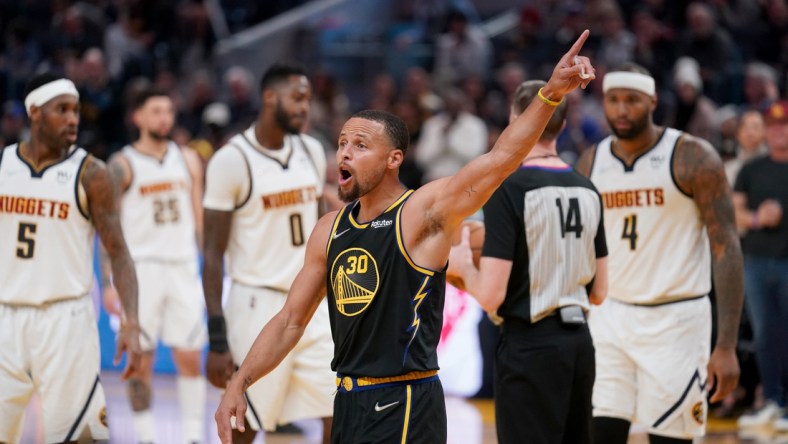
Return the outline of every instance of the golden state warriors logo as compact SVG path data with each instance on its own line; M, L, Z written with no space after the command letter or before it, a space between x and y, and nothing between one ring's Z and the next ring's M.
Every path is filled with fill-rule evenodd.
M370 305L376 294L380 283L378 268L375 259L369 252L362 248L350 248L341 252L335 259L331 269L331 284L335 299L337 310L345 316L354 316L360 314Z

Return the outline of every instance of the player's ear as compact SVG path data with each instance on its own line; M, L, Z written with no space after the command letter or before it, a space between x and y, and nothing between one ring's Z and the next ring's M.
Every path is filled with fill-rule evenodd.
M273 105L275 104L277 99L277 95L276 91L272 88L268 88L264 90L262 94L262 98L263 104L268 105Z
M392 149L389 153L387 161L387 167L390 169L395 169L399 168L404 160L404 152L399 149Z
M138 109L133 110L131 114L132 121L135 127L140 128L141 124L141 108L136 108Z

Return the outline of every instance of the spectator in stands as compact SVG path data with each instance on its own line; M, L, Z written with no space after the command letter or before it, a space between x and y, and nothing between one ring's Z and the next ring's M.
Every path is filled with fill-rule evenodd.
M228 94L227 102L230 108L232 122L243 127L248 127L257 116L256 106L253 102L254 92L253 78L249 70L241 66L233 66L228 69L223 78L224 85Z
M750 109L764 112L768 110L773 103L779 99L779 93L777 73L773 67L761 62L752 62L745 67L744 88L744 109Z
M667 116L666 125L686 132L709 141L717 140L717 134L715 122L716 106L710 99L702 94L703 88L699 65L696 60L688 57L679 58L674 66L673 85L677 99L675 108L671 114Z
M25 109L21 102L12 100L8 100L3 104L2 111L0 115L0 147L4 147L23 140L28 140L27 134L28 130L25 125Z
M734 189L734 202L738 227L747 233L744 238L746 302L754 333L758 366L766 402L762 408L740 417L737 424L741 428L770 425L779 433L788 431L788 414L784 409L788 400L788 337L788 242L788 224L785 219L788 208L788 101L775 102L765 113L766 140L769 150L768 155L754 159L740 170Z
M726 175L731 185L735 184L739 172L744 164L757 157L764 155L768 152L768 148L765 143L765 127L762 114L758 111L750 110L743 113L738 121L736 136L736 149L735 158L725 162L725 167Z
M637 42L633 33L626 29L621 13L617 6L605 7L601 12L602 35L597 56L597 64L609 67L619 66L624 63L633 61Z
M464 13L454 9L447 16L447 32L438 37L435 47L435 55L434 76L441 85L455 84L469 75L476 75L487 76L492 58L492 48L489 36L482 30L469 23L468 19Z
M425 122L415 155L416 162L424 172L424 182L453 175L471 160L487 151L487 132L485 124L480 118L466 111L467 97L459 90L455 88L448 88L443 95L445 106L444 111L430 118Z
M687 28L682 34L677 43L678 55L691 57L698 61L701 68L701 76L707 96L718 103L726 103L736 98L734 94L733 81L740 73L740 55L729 33L717 24L713 11L709 5L699 2L692 2L687 9Z

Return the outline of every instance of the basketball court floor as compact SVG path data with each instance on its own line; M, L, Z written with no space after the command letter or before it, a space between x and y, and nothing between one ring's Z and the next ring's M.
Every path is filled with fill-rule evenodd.
M447 398L448 444L495 444L494 410L492 400L468 400L461 398ZM156 375L154 381L154 415L160 444L182 444L174 375ZM131 412L125 393L125 385L119 380L119 372L103 372L102 380L107 397L107 407L111 428L111 444L134 444ZM788 434L777 436L768 428L754 431L750 436L738 436L734 420L722 421L711 419L708 436L701 440L697 440L695 444L732 444L736 443L757 444L788 444ZM295 434L272 434L264 437L258 435L257 444L311 444L320 442L322 426L319 421L304 421L297 424L302 432ZM43 443L40 418L35 400L28 410L22 444L36 444ZM206 444L219 443L213 418L213 414L219 402L221 392L211 387L208 392L206 410ZM634 431L628 444L648 444L645 434Z

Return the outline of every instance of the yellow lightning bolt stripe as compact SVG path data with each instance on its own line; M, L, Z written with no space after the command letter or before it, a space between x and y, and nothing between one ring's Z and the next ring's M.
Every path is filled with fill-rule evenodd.
M413 334L408 344L409 345L414 340L419 328L420 324L420 318L418 312L420 306L427 294L424 290L429 282L430 278L428 275L424 280L420 288L414 298L414 319L411 325L414 329Z

